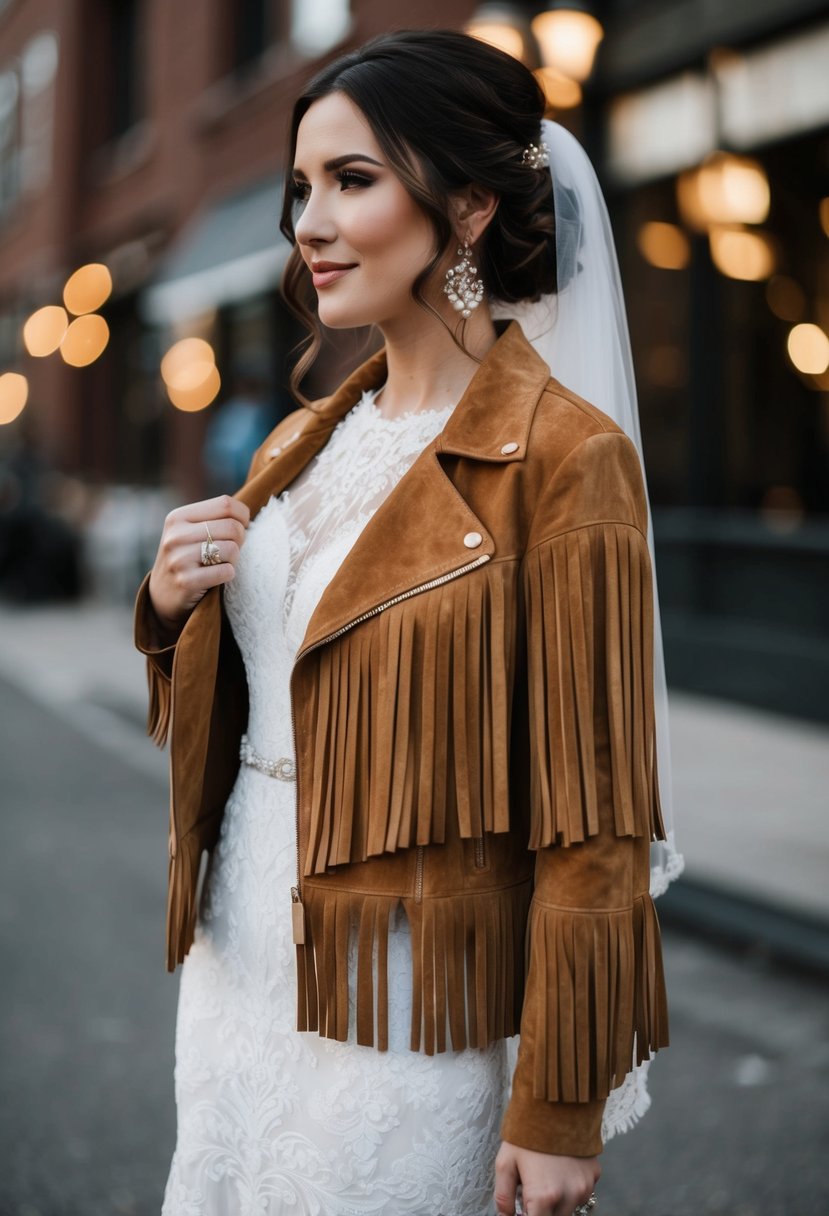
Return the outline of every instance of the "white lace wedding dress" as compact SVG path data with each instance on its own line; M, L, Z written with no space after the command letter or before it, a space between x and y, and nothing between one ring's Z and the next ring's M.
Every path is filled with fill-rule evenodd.
M295 948L292 941L290 889L295 880L295 785L243 763L227 804L206 882L193 944L182 968L177 1021L175 1078L178 1130L161 1216L406 1216L488 1216L494 1209L494 1162L519 1036L478 1049L427 1055L409 1050L411 963L408 923L401 906L389 924L389 1051L356 1045L352 1010L350 1039L345 1044L295 1029ZM294 758L288 683L293 662L318 599L370 517L451 414L451 407L387 419L368 392L338 424L325 447L280 496L271 498L250 524L234 580L225 587L225 606L246 667L250 699L248 742L263 758ZM647 1107L644 1068L629 1076L604 1137L627 1125Z

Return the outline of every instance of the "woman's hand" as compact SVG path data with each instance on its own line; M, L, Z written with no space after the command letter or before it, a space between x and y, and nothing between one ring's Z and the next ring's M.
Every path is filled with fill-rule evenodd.
M231 581L235 576L235 569L250 519L249 508L241 501L229 495L222 496L178 507L167 515L154 565L150 574L149 595L160 624L171 635L178 634L184 621L198 602L211 587ZM206 525L220 552L223 562L213 565L201 566L201 544L209 538Z
M515 1213L517 1187L520 1181L522 1189L522 1208L526 1216L571 1216L575 1208L587 1202L601 1173L601 1168L596 1157L572 1157L546 1154L527 1149L502 1141L495 1163L496 1181L495 1197L497 1213L511 1216Z

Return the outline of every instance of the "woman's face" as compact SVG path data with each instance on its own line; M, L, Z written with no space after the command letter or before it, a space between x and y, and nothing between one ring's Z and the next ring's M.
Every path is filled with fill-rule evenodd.
M435 241L433 226L390 168L361 110L345 95L337 91L313 103L300 122L293 171L296 197L295 234L301 254L311 271L318 298L318 314L323 325L338 328L376 324L381 327L404 319L415 309L422 313L411 296L411 285L433 256Z

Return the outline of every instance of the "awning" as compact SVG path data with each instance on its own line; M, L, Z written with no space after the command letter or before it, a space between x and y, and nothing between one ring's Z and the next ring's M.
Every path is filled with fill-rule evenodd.
M281 174L261 180L207 206L193 221L162 261L154 281L141 293L140 310L147 323L170 324L193 317L217 307L254 296L273 287L278 282L291 247L279 231L284 179Z

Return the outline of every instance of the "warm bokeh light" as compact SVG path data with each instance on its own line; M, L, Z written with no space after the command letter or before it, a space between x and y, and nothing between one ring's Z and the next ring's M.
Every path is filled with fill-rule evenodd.
M106 265L102 263L89 263L76 270L66 282L63 292L63 298L66 308L75 315L87 314L101 307L111 294L112 288L112 277Z
M0 376L0 425L5 425L15 420L25 407L28 397L29 388L27 379L23 374L8 372Z
M465 27L466 33L503 51L520 60L524 60L525 54L524 40L520 31L506 19L502 20L496 20L497 14L493 12L492 18L472 19Z
M757 161L723 152L714 152L709 155L698 168L680 174L677 183L677 201L683 222L700 232L706 231L713 225L744 224L760 224L767 218L770 204L770 191L767 177L763 168Z
M604 35L603 27L595 17L588 13L574 9L561 8L548 10L540 13L532 19L531 28L538 41L544 66L555 68L569 78L583 83L590 76L598 46Z
M790 331L787 342L788 354L795 367L802 373L812 375L822 375L829 367L829 337L819 326L809 323L803 323L796 326Z
M215 369L215 355L212 347L206 340L195 337L188 337L180 340L170 347L162 359L160 368L162 377L172 399L173 392L179 392L186 395L197 390L208 381Z
M713 226L709 234L709 243L712 260L719 271L728 277L744 281L760 281L769 277L775 270L775 253L771 241L766 234L735 227Z
M819 207L819 217L822 228L825 234L829 237L829 196L820 200Z
M67 330L70 319L62 306L50 305L41 308L30 315L23 327L23 342L29 354L36 357L44 357L57 350Z
M641 225L637 234L637 244L644 258L656 268L673 270L686 268L690 259L690 244L687 236L677 225L652 220Z
M769 307L773 314L783 320L794 322L799 321L803 316L806 310L806 299L804 291L796 281L789 276L775 275L769 281L766 287L766 299Z
M60 345L61 356L67 364L78 367L87 366L96 360L105 349L109 339L109 328L104 318L96 313L77 316L70 324Z
M534 73L544 92L548 106L554 110L572 109L578 107L582 100L582 89L578 82L566 76L558 70L548 67L538 68Z
M221 386L220 374L213 364L208 375L197 384L190 387L175 387L168 383L167 388L168 395L173 405L178 409L185 412L196 412L205 408L214 400Z

